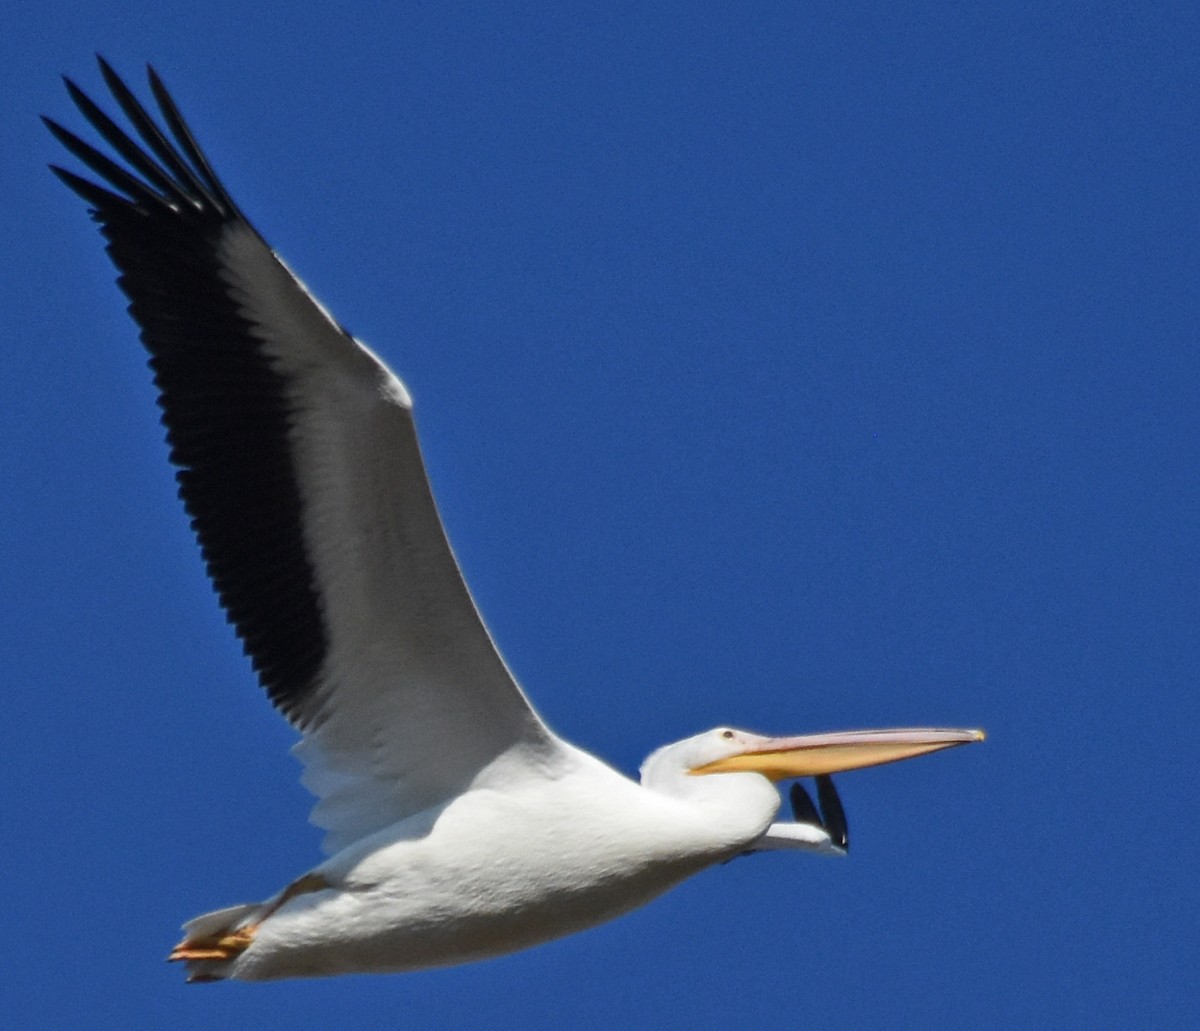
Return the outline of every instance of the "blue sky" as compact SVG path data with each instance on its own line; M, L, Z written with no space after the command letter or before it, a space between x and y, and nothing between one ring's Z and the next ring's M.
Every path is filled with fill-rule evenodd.
M0 731L7 859L0 889L4 1019L22 1027L840 1028L1193 1026L1200 1016L1197 963L1198 629L1198 20L1194 4L449 4L115 3L15 5L0 37L4 330L0 515L6 703ZM99 93L97 49L138 85L147 59L163 74L232 192L269 240L348 327L383 354L411 388L442 514L476 596L507 658L551 726L629 772L657 745L721 723L778 733L907 723L985 726L987 745L839 778L854 837L848 860L766 855L707 872L641 912L575 938L481 965L421 974L258 986L188 987L161 961L183 918L272 893L318 856L286 729L262 696L211 594L173 488L143 358L94 227L43 166L63 156L35 118L42 112L79 127L57 73Z

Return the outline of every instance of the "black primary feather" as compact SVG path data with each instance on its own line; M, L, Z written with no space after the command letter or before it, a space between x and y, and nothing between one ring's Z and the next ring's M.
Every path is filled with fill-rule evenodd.
M273 368L223 278L218 246L229 229L249 225L212 169L156 72L147 70L165 130L102 58L98 60L107 85L143 147L68 79L66 89L81 113L126 167L48 118L45 122L58 141L105 185L52 165L55 175L89 204L102 232L150 358L179 489L216 591L273 703L298 723L304 698L315 688L328 642L301 524L301 500L288 438L291 418L282 377Z

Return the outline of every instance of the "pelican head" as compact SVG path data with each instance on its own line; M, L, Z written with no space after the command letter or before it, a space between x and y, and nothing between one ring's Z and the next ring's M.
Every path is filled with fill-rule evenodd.
M747 852L769 848L795 848L844 854L847 840L845 819L830 774L893 762L984 739L980 730L913 728L846 731L787 737L772 737L721 726L652 752L641 768L641 783L648 789L683 800L705 812L713 825L721 829L721 836ZM820 815L800 785L793 785L791 799L798 824L772 824L780 803L775 782L815 776L821 801Z
M641 767L642 781L647 787L682 774L694 776L753 771L773 781L837 773L911 758L951 747L984 740L981 730L909 728L845 731L786 737L770 737L723 726L656 750Z

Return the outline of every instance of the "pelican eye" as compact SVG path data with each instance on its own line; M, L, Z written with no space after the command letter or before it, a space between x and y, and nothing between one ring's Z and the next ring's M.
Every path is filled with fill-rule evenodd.
M732 739L734 736L734 731L727 729L721 732L721 737L725 739Z

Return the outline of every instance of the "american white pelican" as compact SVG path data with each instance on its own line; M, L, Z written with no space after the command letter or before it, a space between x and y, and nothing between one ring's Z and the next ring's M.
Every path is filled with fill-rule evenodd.
M638 784L549 731L507 670L472 602L442 528L424 471L407 388L368 348L345 332L263 241L216 177L155 72L148 75L163 121L157 122L102 59L102 75L140 144L67 80L70 97L123 165L48 119L49 131L106 186L55 166L57 176L92 206L150 357L178 484L216 590L271 700L299 731L304 785L318 798L310 819L325 830L325 859L266 902L231 907L190 920L170 959L185 961L190 980L262 979L405 970L463 962L518 949L599 923L644 903L700 869L749 851L783 847L838 854L846 843L845 821L828 775L983 739L976 730L901 729L772 738L721 727L659 749L644 762ZM774 781L816 775L822 814L799 787L791 793L797 823L773 823L781 802Z

